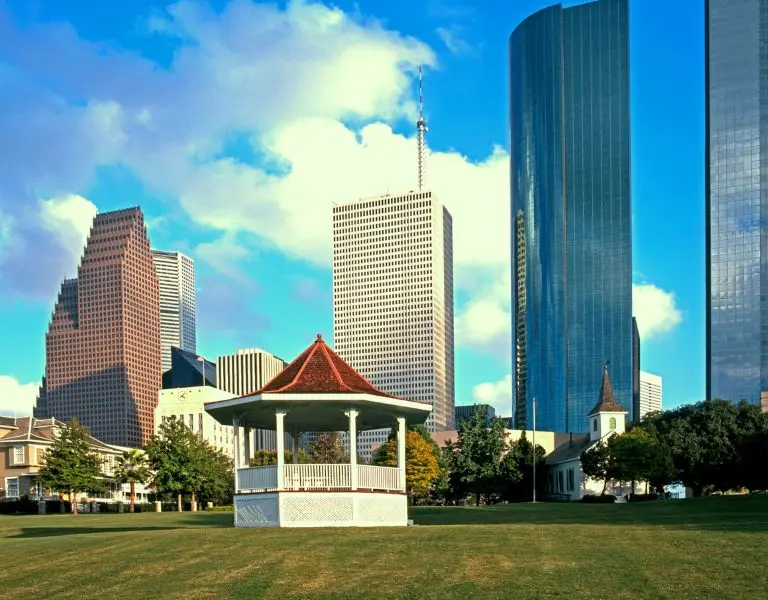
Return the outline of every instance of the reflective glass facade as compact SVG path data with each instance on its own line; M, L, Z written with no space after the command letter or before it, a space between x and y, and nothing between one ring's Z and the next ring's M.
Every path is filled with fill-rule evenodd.
M768 206L768 122L768 0L709 0L706 5L707 165L707 290L707 397L738 401L743 399L758 404L768 388Z
M598 0L570 7L556 5L533 14L517 27L510 38L510 96L513 287L513 395L524 389L525 399L513 397L517 427L531 427L532 401L537 398L537 430L587 432L587 414L598 399L604 364L608 360L616 398L632 415L632 352L631 233L628 11L628 0Z

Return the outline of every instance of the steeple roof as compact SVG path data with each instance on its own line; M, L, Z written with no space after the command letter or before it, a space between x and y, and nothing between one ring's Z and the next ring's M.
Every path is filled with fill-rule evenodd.
M599 397L596 404L587 416L592 416L600 413L613 412L627 413L629 412L616 401L608 373L608 362L604 367L603 377Z
M324 342L319 333L317 339L279 374L254 394L290 394L294 393L313 394L370 394L394 399L391 395L379 390L358 373L340 357Z

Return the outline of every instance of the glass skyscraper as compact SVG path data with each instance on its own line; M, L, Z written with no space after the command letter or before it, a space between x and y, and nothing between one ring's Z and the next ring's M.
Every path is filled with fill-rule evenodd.
M707 311L707 397L759 403L768 396L768 248L768 0L707 0L706 5L706 174Z
M513 285L513 401L516 428L531 427L532 402L537 399L537 430L587 432L587 414L598 398L604 365L608 361L616 399L632 414L633 372L629 77L628 0L597 0L572 6L555 5L529 16L513 31L509 42Z

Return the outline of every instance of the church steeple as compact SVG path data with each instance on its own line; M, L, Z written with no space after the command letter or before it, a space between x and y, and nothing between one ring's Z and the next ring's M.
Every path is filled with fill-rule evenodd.
M588 414L590 425L590 432L592 440L600 439L612 431L619 434L624 433L627 410L617 402L614 395L608 371L608 361L604 366L602 382L599 397L597 403Z

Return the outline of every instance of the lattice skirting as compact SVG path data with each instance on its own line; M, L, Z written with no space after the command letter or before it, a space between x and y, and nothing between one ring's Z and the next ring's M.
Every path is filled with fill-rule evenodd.
M236 495L234 500L235 518L235 527L272 527L279 526L279 501L277 493L271 494L248 494Z
M371 492L314 492L310 493L296 492L278 492L266 494L243 494L235 496L235 525L239 527L266 527L270 526L293 527L355 527L378 526L407 526L407 497L402 494L387 494Z

